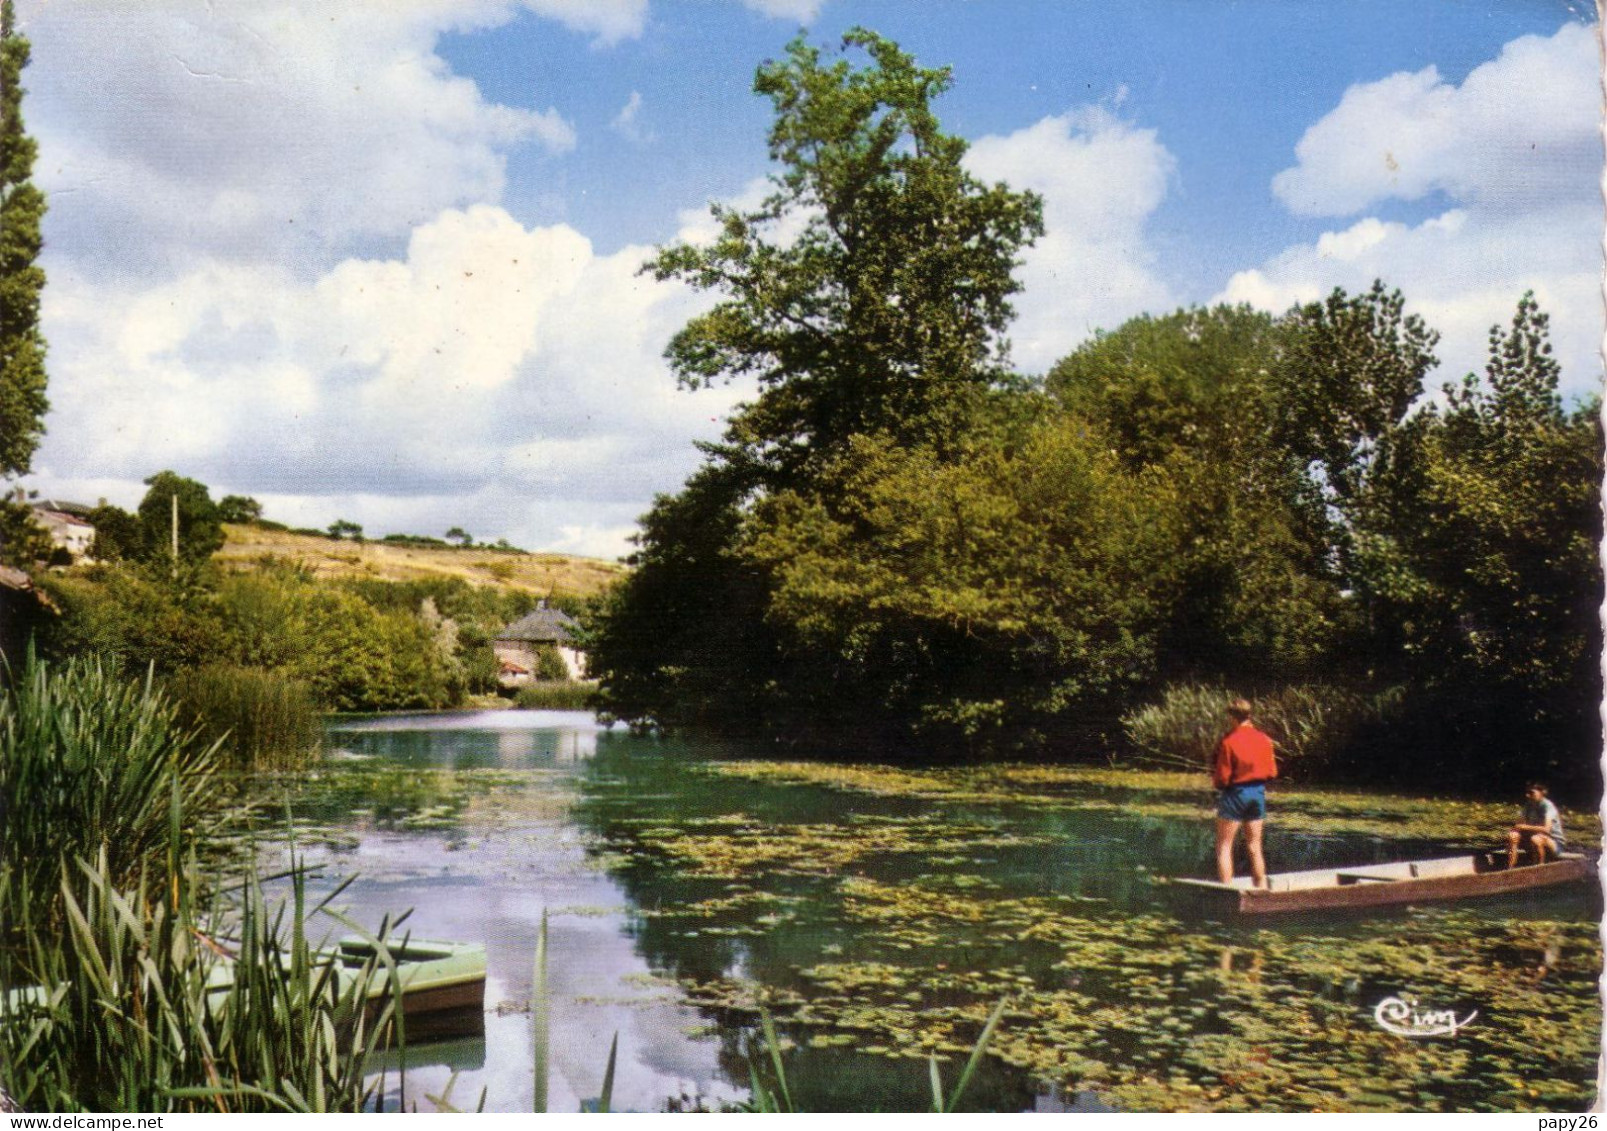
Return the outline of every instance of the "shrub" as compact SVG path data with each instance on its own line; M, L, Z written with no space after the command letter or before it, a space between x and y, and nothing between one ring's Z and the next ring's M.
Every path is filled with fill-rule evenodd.
M302 769L318 752L322 734L310 686L284 673L218 663L178 673L168 681L168 689L182 712L207 738L218 742L236 769L255 770Z
M485 569L489 574L498 580L504 582L510 582L516 573L514 563L506 560L492 560L488 559L475 563L479 567Z
M177 585L161 569L147 569L127 562L93 567L80 573L47 576L40 583L62 614L45 640L48 653L57 658L92 652L114 658L135 672L154 666L159 673L194 666L220 657L225 632L204 586L196 579Z
M1356 739L1367 730L1388 722L1399 712L1403 696L1399 687L1376 692L1360 691L1321 682L1285 686L1253 698L1256 724L1274 739L1281 766L1303 773L1340 771L1353 754ZM1188 683L1166 687L1158 701L1123 716L1122 726L1139 764L1171 769L1198 770L1209 767L1217 744L1227 727L1225 705L1240 693L1222 686Z
M539 681L568 681L570 677L569 668L555 644L540 644L535 649L535 669L533 673L534 678Z

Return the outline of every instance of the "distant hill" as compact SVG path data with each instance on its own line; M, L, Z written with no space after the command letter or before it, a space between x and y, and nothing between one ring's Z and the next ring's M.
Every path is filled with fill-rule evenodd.
M626 567L615 562L553 553L531 553L484 548L426 547L369 541L359 542L267 529L247 524L225 524L226 543L215 558L228 568L247 569L265 557L297 562L321 577L364 577L395 581L457 577L474 584L516 589L541 594L589 596L603 591L628 572Z

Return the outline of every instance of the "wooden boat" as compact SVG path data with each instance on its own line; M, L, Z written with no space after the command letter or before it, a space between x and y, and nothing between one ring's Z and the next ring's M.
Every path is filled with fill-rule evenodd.
M371 942L353 937L314 952L313 963L333 965L331 992L339 998L371 964L376 972L370 976L364 1004L371 1021L400 989L400 1007L408 1042L483 1034L486 957L483 945L397 937L386 940L386 948L395 964L397 977L394 987ZM220 1009L233 985L233 963L227 957L212 967L207 980L208 1009ZM50 996L42 986L30 986L8 991L2 1015L27 1006L45 1006ZM217 943L219 953L228 953L228 947Z
M402 1013L409 1042L483 1031L486 958L484 945L392 937L385 945L396 965ZM345 938L319 956L333 962L341 991L371 963L379 974L371 979L367 997L369 1011L377 1014L394 992L372 943L359 938Z
M1452 900L1514 892L1539 887L1583 881L1595 875L1595 862L1580 853L1564 853L1554 862L1507 869L1505 851L1431 859L1274 874L1268 876L1268 889L1252 888L1250 877L1239 877L1229 884L1209 880L1173 878L1169 886L1193 911L1210 917L1237 918L1300 912L1341 911L1411 903Z

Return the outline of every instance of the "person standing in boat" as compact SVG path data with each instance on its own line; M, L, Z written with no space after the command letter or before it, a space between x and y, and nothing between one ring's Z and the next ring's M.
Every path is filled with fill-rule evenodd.
M1263 851L1263 829L1266 812L1265 784L1277 776L1273 743L1270 737L1254 726L1251 720L1252 706L1248 700L1239 697L1228 705L1227 712L1232 722L1231 728L1218 744L1213 765L1213 782L1218 792L1216 831L1216 857L1219 881L1230 884L1234 874L1234 846L1242 828L1250 861L1253 886L1260 888L1266 885L1266 869Z
M1520 850L1526 848L1533 853L1536 865L1544 863L1548 853L1555 859L1566 842L1558 808L1548 797L1548 786L1540 782L1531 782L1526 789L1519 822L1508 831L1508 869L1515 867Z

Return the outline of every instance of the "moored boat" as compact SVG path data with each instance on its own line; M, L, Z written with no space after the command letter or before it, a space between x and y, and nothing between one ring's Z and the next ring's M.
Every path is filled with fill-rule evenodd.
M385 945L394 962L406 1034L409 1041L463 1035L483 1029L486 958L484 945L404 938L387 939ZM394 992L384 964L378 961L373 943L359 938L347 938L320 954L334 962L342 991L349 980L355 980L367 966L373 965L378 975L371 978L367 993L368 1008L377 1014Z
M486 958L484 945L394 937L384 943L396 971L393 981L373 942L353 936L313 952L312 963L333 967L327 988L336 1000L343 998L371 966L362 1001L370 1022L390 1003L398 1000L407 1042L473 1035L483 1031ZM212 967L207 980L208 1009L223 1009L234 985L234 962L227 945L213 944L222 958ZM0 1017L28 1008L46 1008L54 998L53 992L39 985L7 990Z
M1594 862L1581 853L1565 853L1545 864L1506 868L1506 852L1488 852L1432 859L1271 874L1266 888L1254 888L1249 877L1236 877L1232 883L1188 878L1172 878L1168 887L1194 912L1213 917L1238 918L1299 912L1357 910L1411 903L1458 900L1561 884L1582 882L1595 876Z

